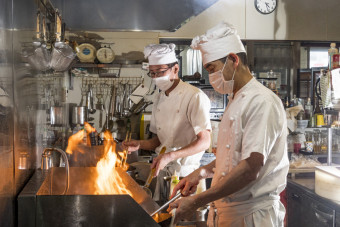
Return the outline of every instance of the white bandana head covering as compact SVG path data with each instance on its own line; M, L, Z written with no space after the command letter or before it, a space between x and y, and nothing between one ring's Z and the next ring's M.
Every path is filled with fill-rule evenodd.
M160 65L173 63L178 61L176 57L175 50L176 45L172 43L170 44L151 44L147 46L144 49L144 53L146 59L147 57L149 61L149 65Z
M222 22L210 29L203 35L195 37L192 41L191 48L201 51L202 55L203 65L205 64L225 57L231 53L235 53L236 54L242 52L246 52L244 47L239 37L235 28L230 24L226 22Z

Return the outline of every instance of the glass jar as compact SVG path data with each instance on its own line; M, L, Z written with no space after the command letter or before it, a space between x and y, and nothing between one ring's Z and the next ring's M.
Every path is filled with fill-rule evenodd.
M320 154L321 152L321 134L320 130L315 130L313 131L314 147L314 153L316 154Z
M321 135L321 153L327 153L328 145L328 138L327 133L322 132Z

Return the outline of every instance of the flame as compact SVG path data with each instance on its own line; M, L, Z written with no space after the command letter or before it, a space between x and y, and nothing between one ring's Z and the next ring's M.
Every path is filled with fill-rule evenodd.
M74 158L76 162L77 160L78 152L74 152L77 151L81 152L79 153L84 153L86 152L82 149L80 149L79 144L81 144L83 142L84 134L84 130L81 130L69 137L68 141L68 145L66 151L66 153L71 154L75 153L74 154Z
M104 150L104 154L102 158L98 161L96 166L97 178L95 181L95 194L128 194L132 196L132 194L126 187L120 175L115 169L117 167L121 167L125 170L127 170L129 166L126 162L126 149L122 152L116 152L116 144L112 137L111 132L107 130L104 133L104 144L103 148ZM68 146L66 150L67 153L75 155L75 161L76 159L77 152L84 153L90 151L78 145L84 144L83 140L84 136L84 130L80 130L80 131L71 136L68 141ZM89 133L96 131L91 125L86 122L84 125L87 135L87 139L89 139ZM85 146L91 146L88 140Z
M113 140L111 133L109 131L105 131L104 134L105 141L104 144L104 156L97 164L96 168L98 175L96 182L96 193L101 194L127 194L132 195L130 191L126 189L121 177L119 175L115 170L116 165L119 160L115 151L116 144Z
M84 124L84 127L87 133L88 134L96 131L97 130L88 123L86 121Z

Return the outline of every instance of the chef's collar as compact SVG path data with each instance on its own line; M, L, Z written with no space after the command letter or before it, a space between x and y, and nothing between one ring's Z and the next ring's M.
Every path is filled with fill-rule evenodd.
M233 98L235 99L240 94L244 93L245 94L247 89L252 86L254 85L252 84L256 82L256 80L257 79L253 78L251 80L246 83L248 84L246 84L240 89L235 93Z

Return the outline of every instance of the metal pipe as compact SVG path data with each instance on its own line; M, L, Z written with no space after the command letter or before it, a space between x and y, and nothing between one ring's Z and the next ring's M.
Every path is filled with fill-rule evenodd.
M49 159L52 151L56 151L59 152L62 156L65 163L66 173L66 185L65 189L63 193L63 195L67 195L66 194L69 188L69 164L68 159L66 153L62 150L58 148L45 148L42 154L42 162L41 169L44 170L49 170L50 166L49 165Z
M330 166L332 165L332 128L328 128L328 147L327 152L328 150L327 161L327 165Z

